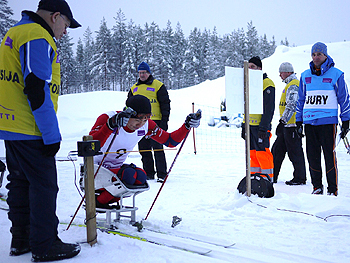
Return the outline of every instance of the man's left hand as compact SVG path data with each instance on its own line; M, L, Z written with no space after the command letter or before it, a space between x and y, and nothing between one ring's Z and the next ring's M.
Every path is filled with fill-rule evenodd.
M345 121L342 122L342 123L340 136L343 140L349 131L349 120Z

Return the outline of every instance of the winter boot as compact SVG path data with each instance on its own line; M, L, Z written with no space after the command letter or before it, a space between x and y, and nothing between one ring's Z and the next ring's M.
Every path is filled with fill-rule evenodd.
M30 250L29 239L30 227L29 225L27 226L15 227L11 227L10 231L12 234L12 238L10 251L10 255L12 256L16 256L24 254L30 251L31 249Z
M323 185L322 187L317 188L313 188L315 189L312 191L312 194L321 195L323 195Z
M32 254L32 261L35 262L42 262L59 260L71 258L75 256L80 252L81 248L79 244L75 244L63 243L57 236L57 238L53 243L51 247L48 252L42 255Z

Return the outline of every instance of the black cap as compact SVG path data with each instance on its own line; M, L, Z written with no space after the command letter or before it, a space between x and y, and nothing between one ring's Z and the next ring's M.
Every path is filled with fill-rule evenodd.
M151 114L151 105L149 100L147 97L140 95L135 95L130 97L129 97L126 102L126 106L131 108L139 114Z
M255 64L256 66L262 68L262 64L261 60L259 56L255 56L253 57L247 62Z
M69 6L67 2L63 0L42 0L39 2L38 9L41 9L53 12L59 12L64 15L71 21L70 28L77 28L82 26L73 18L73 15Z

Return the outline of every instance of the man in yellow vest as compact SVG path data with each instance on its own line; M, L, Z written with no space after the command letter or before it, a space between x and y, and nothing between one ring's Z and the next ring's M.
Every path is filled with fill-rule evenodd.
M60 63L55 40L61 39L67 32L67 27L76 28L81 26L74 18L67 1L61 0L40 0L37 12L27 11L22 11L22 19L9 30L4 37L0 47L0 139L5 140L7 168L9 172L7 189L9 190L7 201L9 208L8 217L13 225L10 230L12 237L10 255L17 256L31 251L34 262L59 260L72 257L80 253L80 246L76 244L63 243L58 237L58 219L56 215L56 206L58 189L55 156L60 147L61 136L56 115L58 98L60 90Z
M276 135L277 137L272 147L272 151L274 163L274 182L276 183L286 152L289 158L292 163L294 168L293 179L285 182L288 185L302 185L306 184L306 175L305 160L302 145L302 138L298 134L296 130L296 121L295 119L297 100L298 102L299 81L296 76L292 64L288 62L285 62L280 65L279 70L282 81L286 83L286 87L283 89L279 105L280 118L279 123L276 129Z
M249 117L250 139L250 158L251 174L258 173L262 174L262 176L273 181L273 156L269 149L270 145L271 129L271 122L273 117L275 106L275 86L272 80L268 78L266 72L263 75L263 114L250 114ZM262 64L261 60L258 56L254 56L249 60L248 68L254 70L262 70ZM242 125L242 138L245 139L245 125Z
M134 95L142 95L148 98L151 104L151 119L161 128L167 132L170 112L170 99L166 88L164 84L152 76L150 67L146 62L142 62L138 67L139 80L132 86L128 94L128 98ZM162 144L150 139L149 136L145 136L138 144L141 156L142 156L143 168L146 171L148 179L154 179L157 172L158 182L163 182L167 172L167 167L165 155ZM155 163L153 159L152 150L154 150L154 155ZM156 167L156 172L154 167L154 166Z

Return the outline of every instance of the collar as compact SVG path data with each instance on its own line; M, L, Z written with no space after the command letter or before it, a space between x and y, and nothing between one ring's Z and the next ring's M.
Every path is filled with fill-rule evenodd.
M51 28L46 22L44 19L34 12L26 10L24 11L22 11L22 16L26 15L30 18L29 19L38 24L42 26L43 28L47 30L50 35L54 38L54 34L52 29Z

